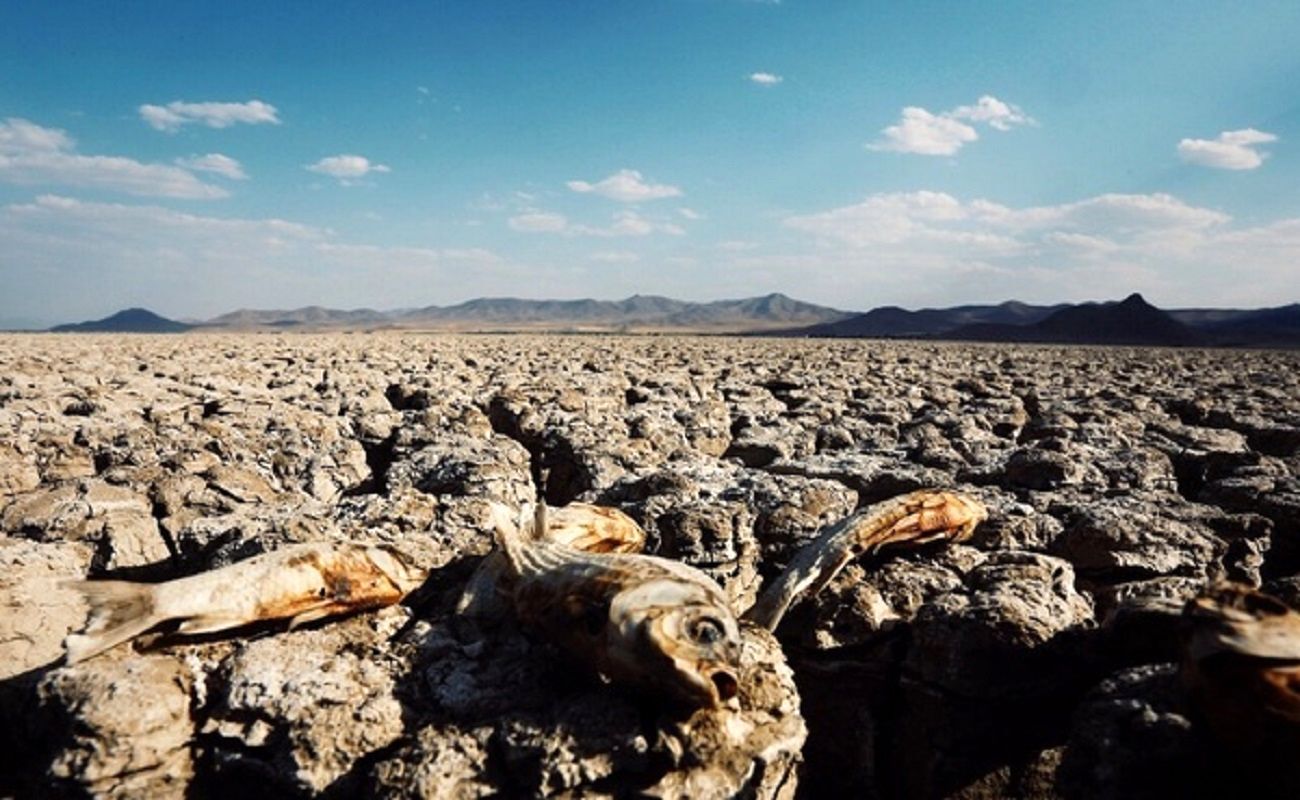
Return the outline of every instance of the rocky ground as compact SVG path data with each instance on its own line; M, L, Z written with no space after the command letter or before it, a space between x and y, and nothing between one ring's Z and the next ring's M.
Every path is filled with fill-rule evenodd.
M400 797L561 796L1158 797L1239 794L1264 778L1235 761L1198 722L1178 683L1180 605L1208 582L1230 577L1300 601L1300 353L988 346L756 339L343 334L323 336L6 336L0 345L0 796L356 796ZM985 500L992 514L970 543L855 562L771 636L748 630L740 711L686 715L597 680L506 620L489 626L455 615L455 600L491 543L485 500L587 501L621 507L646 527L652 551L690 562L716 577L741 610L816 530L862 506L922 486L957 486ZM281 623L189 642L168 636L62 667L62 637L84 623L86 607L60 580L90 576L159 580L211 569L291 543L320 540L391 542L432 573L404 605L286 631Z

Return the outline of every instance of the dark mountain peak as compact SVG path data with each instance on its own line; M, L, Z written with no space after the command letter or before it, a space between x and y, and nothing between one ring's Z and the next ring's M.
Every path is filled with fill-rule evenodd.
M1140 293L1134 292L1129 295L1122 301L1117 304L1121 307L1134 308L1149 308L1154 309L1155 307L1148 302Z
M103 319L55 326L50 330L56 332L110 332L169 333L189 330L192 326L163 317L147 309L136 307L119 311Z

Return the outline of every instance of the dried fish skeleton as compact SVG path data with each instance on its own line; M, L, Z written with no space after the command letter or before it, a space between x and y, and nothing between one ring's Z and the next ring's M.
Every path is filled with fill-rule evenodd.
M1296 797L1300 790L1300 768L1294 756L1300 745L1300 613L1265 593L1240 584L1225 583L1212 587L1186 604L1183 615L1187 630L1181 676L1194 710L1220 743L1246 764L1261 783L1280 796Z
M919 490L863 509L828 528L813 542L801 549L778 579L765 589L754 606L744 614L745 620L774 631L791 605L800 598L816 596L851 559L887 546L906 544L917 545L938 541L958 542L969 538L978 524L987 518L987 511L983 504L971 496L949 491Z
M571 529L548 523L544 504L531 521L525 511L516 521L503 506L494 509L503 564L489 560L480 574L505 583L516 617L614 681L658 688L692 705L717 706L736 694L740 631L736 616L720 587L702 572L679 562L634 553L645 536L630 519L603 531L592 530L589 514L597 507L582 508ZM854 515L832 527L802 551L742 619L774 631L793 602L820 591L853 557L883 546L967 539L988 513L977 499L953 492L922 490L883 503ZM581 541L586 551L564 544Z
M544 504L516 515L497 503L491 506L499 549L486 560L467 589L459 609L470 613L489 595L506 597L515 616L612 681L648 687L695 706L720 706L738 694L740 624L722 589L709 576L686 564L640 553L646 536L634 520L616 509L577 503L548 511ZM392 548L356 545L307 544L268 553L217 570L157 584L111 581L73 581L92 606L86 630L66 638L67 661L74 664L136 637L165 622L178 621L180 634L217 633L262 620L289 619L292 626L338 614L393 604L424 581L425 573L410 566ZM774 631L793 602L818 592L855 556L888 545L966 539L987 513L978 500L953 492L921 490L864 510L827 529L817 540L804 548L743 619Z
M161 583L104 580L72 581L65 584L82 592L90 605L89 621L83 632L66 637L66 659L69 665L90 658L169 621L179 621L177 633L200 634L223 631L263 620L289 619L291 627L338 614L393 604L424 581L424 572L413 568L395 551L389 547L316 543L293 546L266 553L222 568Z
M497 539L508 566L509 578L507 592L518 619L613 682L649 688L693 706L720 706L736 696L739 686L740 628L721 588L702 572L679 562L636 553L589 553L561 543L541 532L548 532L545 504L539 504L530 520L527 508L517 519L503 506L494 506Z

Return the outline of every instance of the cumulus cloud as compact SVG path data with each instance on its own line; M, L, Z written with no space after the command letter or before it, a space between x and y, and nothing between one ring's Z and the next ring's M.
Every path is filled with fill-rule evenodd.
M960 106L947 113L950 118L986 123L1000 131L1008 131L1013 126L1018 125L1033 124L1033 120L1018 107L1001 101L994 97L986 95L981 97L974 105Z
M578 180L567 181L566 185L570 190L580 193L591 193L621 202L633 203L680 196L684 193L678 187L670 185L647 183L639 171L631 169L623 169L595 183Z
M181 166L191 170L213 173L234 180L244 180L248 177L239 161L233 158L217 153L213 153L200 156L194 156L187 159L178 159L176 163Z
M783 82L783 77L773 73L760 71L752 73L748 76L748 80L761 86L773 86Z
M313 164L306 166L309 171L327 175L335 178L345 185L350 185L358 179L363 178L372 173L387 173L392 171L388 166L372 162L367 157L349 154L340 155L323 158Z
M1184 138L1177 145L1177 153L1186 162L1208 167L1232 170L1250 170L1259 168L1268 154L1257 150L1255 146L1278 141L1276 135L1251 128L1223 132L1213 140Z
M526 271L488 250L473 248L394 247L342 240L327 228L274 218L229 218L187 213L157 206L93 202L45 194L30 202L0 207L0 241L5 241L6 265L14 270L0 296L0 317L33 307L62 320L99 316L129 305L148 305L165 312L209 316L241 307L297 307L311 302L349 308L362 304L382 308L405 307L415 302L442 302L448 297L412 298L410 286L454 287L471 295L499 292L501 285L525 281Z
M192 173L178 166L143 163L126 157L82 154L75 152L75 142L65 131L43 127L24 119L10 118L0 124L0 181L19 185L58 185L118 191L134 195L186 199L209 199L229 196L226 190L203 182Z
M654 234L681 235L685 233L684 229L673 223L650 219L631 211L624 211L614 215L610 224L606 226L592 226L573 222L563 215L557 213L532 210L508 218L508 224L511 229L527 233L543 233L604 238L649 236Z
M238 124L280 124L277 108L258 99L245 102L208 102L192 103L181 101L173 101L164 106L148 104L139 106L138 111L142 119L156 130L171 133L178 131L184 125L197 124L212 128L226 128Z
M1241 226L1220 210L1193 205L1169 194L1105 194L1054 205L1015 207L981 199L965 200L943 192L876 193L855 204L784 218L784 228L810 236L812 246L780 257L761 252L741 259L751 268L808 273L810 286L850 283L867 296L934 296L934 302L969 302L974 296L988 300L1014 298L1054 302L1142 290L1165 303L1263 305L1275 298L1294 297L1294 265L1300 258L1300 219L1288 219L1261 226Z
M992 96L984 95L975 104L959 106L949 111L936 114L917 106L905 107L902 111L900 121L881 130L881 138L866 145L870 150L929 155L954 155L966 144L978 140L979 132L971 123L983 124L999 131L1008 131L1014 126L1035 124L1033 119L1016 106L1002 101Z

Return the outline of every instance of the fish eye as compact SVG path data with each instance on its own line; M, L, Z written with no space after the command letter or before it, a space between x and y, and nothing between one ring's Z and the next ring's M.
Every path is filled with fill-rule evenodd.
M687 631L691 640L700 645L712 645L722 640L726 634L720 621L711 617L703 617L692 622Z

